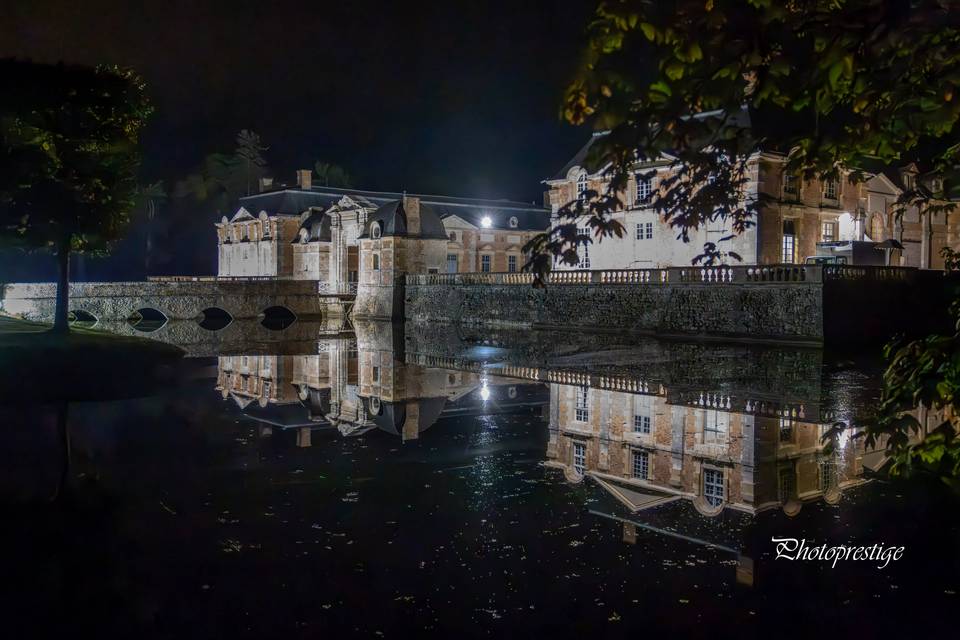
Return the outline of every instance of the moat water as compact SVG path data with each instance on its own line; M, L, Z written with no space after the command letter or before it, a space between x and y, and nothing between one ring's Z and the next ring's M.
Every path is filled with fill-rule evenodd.
M868 415L878 394L879 362L801 349L711 345L575 335L365 325L343 335L313 339L183 344L190 356L152 376L139 392L109 400L109 379L95 402L74 396L49 379L50 398L27 402L6 396L0 409L1 606L8 637L190 638L445 637L595 637L660 634L726 637L734 634L888 636L898 631L951 633L950 615L960 602L960 509L956 497L933 483L884 479L882 452L865 451L862 440L844 435L829 452L821 437L836 420L854 425ZM773 537L806 540L808 545L904 547L899 560L826 562L779 559Z

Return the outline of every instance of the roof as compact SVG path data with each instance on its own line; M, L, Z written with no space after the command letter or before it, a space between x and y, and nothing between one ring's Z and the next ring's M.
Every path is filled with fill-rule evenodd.
M386 202L370 215L365 225L361 238L370 237L370 228L374 222L380 225L382 237L401 236L409 236L408 219L401 200ZM440 219L432 207L421 203L420 208L420 232L416 237L424 238L447 239L447 235Z
M307 241L311 242L320 241L331 241L331 217L324 212L318 209L314 209L302 220L296 236L291 242L292 245L301 242L300 237L301 230L307 230Z
M509 229L509 221L512 216L518 219L518 229L528 229L541 230L549 227L549 210L536 204L499 199L481 199L410 193L369 191L328 187L313 187L309 190L287 188L240 198L239 204L255 215L261 211L274 215L298 215L313 207L327 209L337 203L346 195L363 206L380 207L388 203L401 200L405 195L418 198L421 203L421 210L428 208L441 219L455 215L479 227L484 217L490 217L494 228Z

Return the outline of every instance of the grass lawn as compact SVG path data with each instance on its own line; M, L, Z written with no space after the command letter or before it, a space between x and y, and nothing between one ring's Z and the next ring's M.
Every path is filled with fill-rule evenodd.
M48 325L0 316L0 399L15 401L107 399L113 397L129 397L146 393L156 385L173 383L173 370L184 353L177 347L141 338L120 336L94 330L76 328L64 335L50 334Z

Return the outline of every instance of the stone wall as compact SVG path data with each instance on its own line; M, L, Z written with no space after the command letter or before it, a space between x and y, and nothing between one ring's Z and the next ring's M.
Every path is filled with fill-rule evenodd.
M502 326L559 327L627 331L663 335L748 338L816 343L823 342L822 288L819 284L806 282L739 284L597 284L551 285L543 290L521 285L423 284L408 281L405 296L406 318L417 322L448 322L462 324L493 324Z

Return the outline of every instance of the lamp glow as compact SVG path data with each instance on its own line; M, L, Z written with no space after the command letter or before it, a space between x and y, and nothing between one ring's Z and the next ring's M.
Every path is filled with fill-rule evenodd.
M480 390L480 395L481 399L485 402L489 399L491 394L489 388L484 384Z
M492 225L492 219L488 216L484 216L481 220L481 225L485 228L490 228Z

